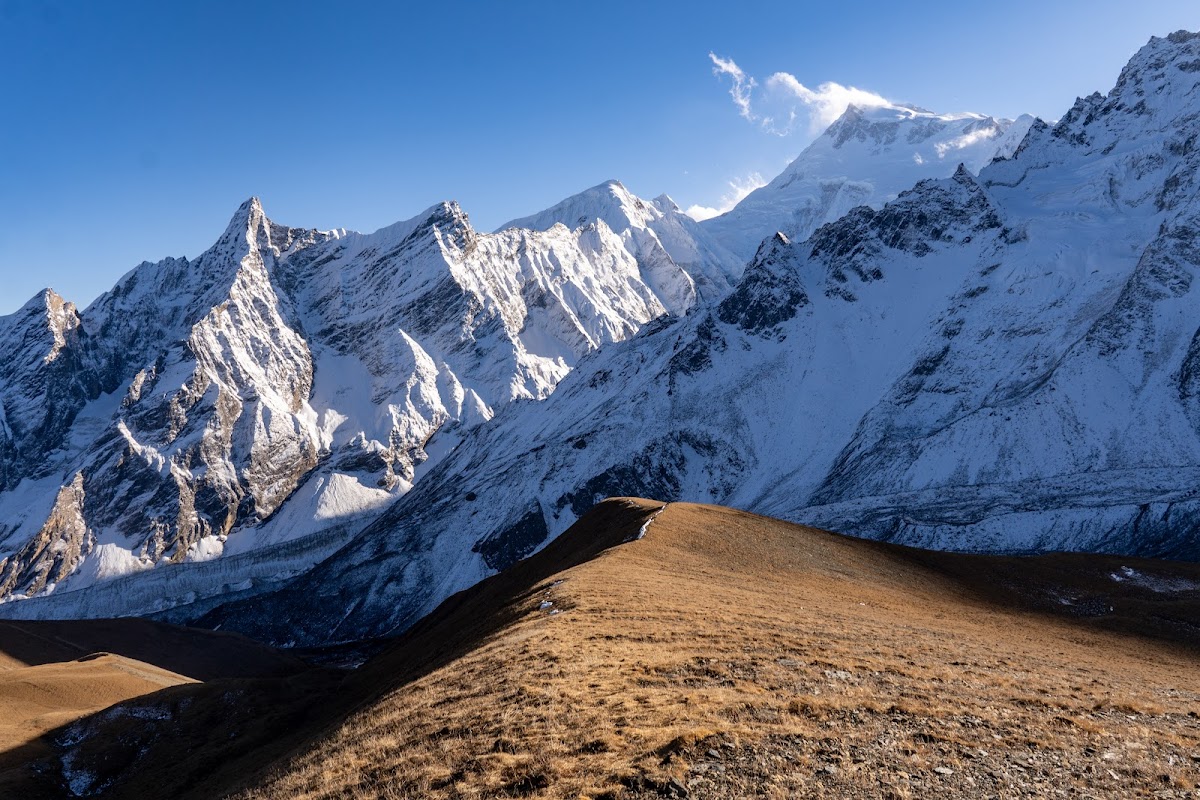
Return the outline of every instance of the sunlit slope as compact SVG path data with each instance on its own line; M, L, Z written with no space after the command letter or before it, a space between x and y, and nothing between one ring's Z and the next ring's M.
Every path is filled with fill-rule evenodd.
M1200 736L1195 619L1200 619L1200 571L1195 566L1077 556L1027 560L936 554L857 540L722 508L634 500L606 501L537 556L451 599L388 652L363 667L344 690L376 694L341 723L242 792L241 797L543 797L688 795L692 797L769 796L1009 796L1058 788L1110 797L1137 789L1174 790L1196 785ZM1136 628L1140 619L1155 639L1112 630Z
M1 670L0 678L0 751L29 743L48 731L119 702L167 687L192 682L190 678L135 660L103 652L80 660Z
M0 621L0 797L59 797L90 788L85 771L67 770L54 744L71 740L71 726L85 720L104 720L108 726L121 726L141 714L147 723L162 724L169 716L156 711L130 711L127 702L152 703L174 686L184 693L236 691L250 678L286 685L309 669L298 659L234 634L188 629L137 619L20 622Z

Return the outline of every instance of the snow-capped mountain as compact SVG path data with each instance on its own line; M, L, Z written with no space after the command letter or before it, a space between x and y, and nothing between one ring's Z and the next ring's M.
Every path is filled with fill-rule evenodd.
M478 234L458 206L448 202L373 234L295 229L272 223L255 198L240 207L219 242L195 260L173 259L137 267L81 314L52 292L43 292L15 314L0 319L0 338L8 353L0 367L0 598L66 592L164 564L193 563L273 549L261 558L273 571L253 577L280 577L325 556L369 514L388 504L467 432L513 400L543 400L582 355L627 336L671 307L684 311L696 298L661 279L665 263L641 238L645 230L603 223ZM707 250L692 263L701 273L722 275L736 268L728 255ZM283 543L304 556L281 570L276 558ZM653 222L669 231L679 213L655 209ZM622 199L634 208L653 207L625 193ZM693 285L681 269L678 287ZM661 297L648 283L671 291Z
M942 115L912 106L851 107L812 143L776 178L748 195L731 211L700 223L703 228L743 259L748 261L763 240L778 231L795 240L805 240L822 225L834 221L861 204L878 208L922 179L948 177L963 163L975 175L995 157L1010 157L1034 120L1026 114L1014 121L975 114Z
M761 245L735 290L714 306L647 324L637 336L584 358L542 407L510 406L464 441L407 494L336 554L276 593L216 608L204 621L277 641L316 642L385 634L409 625L442 599L533 551L605 496L622 495L712 501L906 543L970 550L1078 549L1199 559L1200 479L1200 287L1200 200L1196 132L1200 116L1200 33L1154 39L1133 58L1110 93L1082 99L1053 127L1036 122L1015 152L974 175L964 166L947 179L923 181L880 209L860 207L799 243L779 234Z
M1197 123L1200 119L1200 35L1181 33L1152 41L1129 62L1112 92L1079 100L1056 126L936 117L910 109L889 122L852 108L823 138L833 162L853 154L897 164L901 146L944 158L956 168L902 190L872 181L868 205L835 199L855 180L850 167L806 172L779 191L821 175L846 178L821 204L788 199L807 222L761 240L740 278L736 243L712 226L695 227L665 198L648 204L609 182L493 234L477 234L452 203L372 235L292 230L268 222L255 202L244 206L221 241L198 260L144 265L81 314L48 293L0 323L14 340L4 369L3 546L11 552L0 571L9 596L66 584L47 596L0 605L4 616L81 616L154 611L284 642L314 643L386 634L409 625L446 596L532 552L604 497L620 494L710 501L906 543L972 550L1078 549L1197 558L1195 478L1200 477L1200 298L1191 289L1200 264ZM166 561L177 566L104 580ZM44 409L29 405L42 392L56 399Z
M715 300L723 296L741 275L746 259L733 254L688 216L665 194L649 202L632 195L619 181L608 181L571 197L538 214L511 221L499 229L522 228L545 231L561 224L570 230L590 226L618 232L627 250L641 265L643 277L673 314L682 314L698 300Z

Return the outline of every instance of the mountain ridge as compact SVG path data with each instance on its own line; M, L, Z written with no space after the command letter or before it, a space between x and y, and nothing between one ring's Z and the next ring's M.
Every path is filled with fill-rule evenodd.
M1066 785L1112 795L1153 784L1188 789L1200 778L1187 754L1194 749L1196 692L1185 687L1197 660L1194 614L1198 567L1084 554L1013 558L921 551L833 534L726 508L620 497L600 503L538 554L458 594L355 670L322 679L312 671L266 680L195 684L136 698L58 730L52 753L18 785L23 797L54 796L58 775L99 796L280 797L393 793L435 797L530 794L642 797L670 793L709 798L749 796L769 783L792 795L874 796L882 786L983 796ZM198 631L176 630L176 636L202 645Z
M909 106L858 107L852 104L772 181L750 193L732 210L702 222L701 226L744 258L751 256L760 242L778 230L797 242L807 239L823 224L833 222L861 204L877 209L922 179L950 177L961 163L975 174L995 157L1011 155L1035 120L1027 114L1014 121L977 114L941 114Z
M890 541L944 549L995 552L1089 550L1161 557L1196 558L1194 472L1200 439L1190 419L1189 342L1193 341L1191 277L1200 260L1190 243L1199 201L1190 180L1199 151L1186 145L1196 105L1167 102L1157 109L1126 98L1194 96L1196 75L1172 66L1196 58L1194 39L1168 43L1172 59L1163 60L1156 41L1137 57L1110 98L1051 126L1034 125L1012 158L994 161L976 177L963 167L948 178L922 181L879 210L861 206L802 242L779 236L763 247L736 289L718 304L657 323L585 360L538 408L511 407L494 424L462 443L414 489L335 555L276 595L212 611L205 624L244 625L257 636L317 641L401 631L447 595L535 551L604 497L625 495L701 499ZM1146 89L1163 76L1173 84L1170 93Z
M402 630L448 595L536 551L607 495L639 495L719 502L898 542L965 550L1087 549L1194 558L1191 526L1200 510L1188 484L1199 449L1196 331L1188 324L1195 256L1197 151L1186 134L1196 117L1196 36L1154 39L1132 59L1109 94L1083 98L1055 125L1030 120L1027 132L980 115L938 115L912 108L850 109L812 152L818 155L886 145L913 171L922 146L947 174L904 185L883 205L854 205L801 240L784 231L759 242L743 269L721 255L714 229L686 220L669 198L645 202L610 180L497 233L477 233L457 204L445 203L373 234L292 229L272 223L252 199L204 257L145 265L84 313L50 365L95 357L106 368L54 386L76 420L44 475L0 494L0 586L9 597L48 596L0 605L0 615L135 613L245 627L274 642L354 639ZM28 385L37 387L55 336L42 324ZM17 458L11 436L0 447L6 470ZM964 161L959 154L989 159L978 174ZM697 270L683 253L713 256Z
M200 257L142 264L80 313L58 301L59 316L32 313L39 301L25 305L23 316L44 330L41 348L24 360L4 407L3 473L28 481L10 495L12 506L26 507L28 493L60 496L49 512L14 512L0 533L1 593L15 596L50 592L65 580L71 588L169 562L202 561L222 555L228 534L250 526L268 546L359 517L410 487L420 465L440 455L429 443L440 432L442 450L512 399L545 397L579 357L666 311L656 295L641 279L642 267L612 230L475 232L458 204L445 202L373 234L297 229L271 222L257 197L241 203L219 240ZM64 392L63 407L32 434L31 455L19 462L24 414L37 414L38 394ZM317 487L309 512L294 509L277 525L268 524L305 483ZM241 553L256 546L244 534L233 543ZM372 387L367 398L353 397L363 384ZM56 471L66 489L52 488Z

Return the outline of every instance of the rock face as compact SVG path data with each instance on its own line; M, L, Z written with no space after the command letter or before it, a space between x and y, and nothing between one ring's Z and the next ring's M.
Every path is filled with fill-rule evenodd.
M49 290L0 323L0 339L8 348L0 373L0 599L66 592L164 564L192 563L279 546L323 532L344 537L370 514L410 488L414 479L470 430L513 400L543 400L579 359L604 344L622 340L671 306L682 312L697 300L693 283L680 267L678 286L663 279L665 251L645 243L646 229L615 228L577 202L581 226L478 234L458 206L449 202L373 234L293 229L271 222L255 198L240 207L219 242L194 261L176 258L137 267L82 314ZM722 276L740 271L730 255L712 250L693 263L703 272ZM678 210L666 212L624 193L631 207L654 209L654 223L666 227L691 224ZM127 613L132 610L115 597L95 610ZM671 292L661 298L650 283Z
M486 429L479 429L340 552L274 595L216 609L204 621L283 641L314 642L383 634L409 625L449 594L533 551L605 496L617 495L710 501L905 543L984 552L1072 549L1199 559L1200 405L1200 297L1194 277L1200 266L1200 149L1196 145L1200 106L1200 36L1183 33L1152 41L1130 61L1111 94L1082 99L1055 127L1035 123L1010 158L917 185L880 209L858 208L801 243L780 235L762 244L736 289L718 303L662 320L584 360L541 407L511 406Z
M50 290L44 290L14 314L0 318L0 340L6 344L5 357L0 363L0 492L13 488L25 477L37 479L47 474L43 444L61 439L72 424L78 408L86 398L97 390L93 377L81 368L82 347L79 315L75 307Z

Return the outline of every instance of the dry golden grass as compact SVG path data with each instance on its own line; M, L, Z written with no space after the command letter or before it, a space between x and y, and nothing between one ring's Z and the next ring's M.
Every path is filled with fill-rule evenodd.
M196 680L225 680L258 676L275 682L306 669L300 660L236 635L186 629L137 619L32 622L0 620L0 797L64 797L65 788L53 774L54 750L51 742L65 727L121 702L173 693L193 693L202 687Z
M31 764L50 755L52 751L47 735L64 726L120 702L159 691L166 687L190 683L193 679L122 656L104 653L73 661L24 666L11 657L5 659L0 671L0 797L28 797Z
M192 679L145 663L106 653L74 661L0 670L0 751L6 751L30 743L49 731L119 702L160 690L164 687L190 683Z
M1058 575L1078 588L1102 580L1108 561L1081 557L1027 561L921 553L837 536L723 508L671 503L652 523L644 539L620 545L661 503L610 500L535 559L451 600L388 653L364 667L338 691L363 698L361 707L239 792L238 798L429 797L820 796L838 797L981 796L1188 796L1200 778L1200 658L1194 648L1108 630L1103 625L1130 629L1155 599L1136 592L1116 599L1112 619L1057 618L1039 610ZM1174 632L1180 622L1143 619L1150 633ZM1198 607L1193 597L1171 611L1184 619Z

